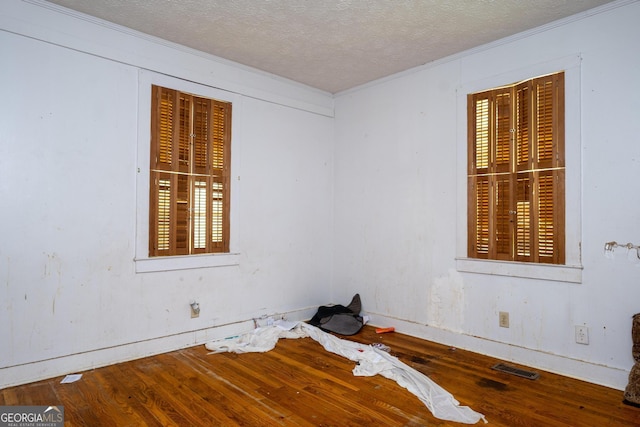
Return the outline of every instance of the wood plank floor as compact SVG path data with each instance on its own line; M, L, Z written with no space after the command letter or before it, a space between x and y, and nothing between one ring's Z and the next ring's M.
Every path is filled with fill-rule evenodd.
M60 378L0 390L0 405L64 405L66 426L344 426L451 426L460 424L436 419L416 397L390 380L380 377L353 377L353 362L328 352L310 338L280 341L275 350L260 354L210 354L201 346L84 372L81 381L60 385ZM484 414L490 426L640 426L640 409L622 404L623 392L540 371L540 379L531 380L495 371L490 368L499 360L396 333L377 335L372 327L365 327L361 333L348 339L368 343L380 342L390 347L393 355L428 376L455 396L460 403Z

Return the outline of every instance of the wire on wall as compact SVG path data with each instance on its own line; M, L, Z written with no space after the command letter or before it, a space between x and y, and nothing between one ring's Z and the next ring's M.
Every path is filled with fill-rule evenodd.
M615 249L620 247L628 249L627 251L635 250L637 258L640 259L640 246L632 244L633 243L620 244L614 241L605 243L604 249L606 255L612 255Z

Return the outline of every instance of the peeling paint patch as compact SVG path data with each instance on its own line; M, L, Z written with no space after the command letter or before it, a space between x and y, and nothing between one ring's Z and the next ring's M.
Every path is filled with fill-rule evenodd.
M448 276L435 278L434 282L430 289L428 301L428 323L433 326L457 332L461 332L464 318L464 285L462 276L454 269L450 269Z

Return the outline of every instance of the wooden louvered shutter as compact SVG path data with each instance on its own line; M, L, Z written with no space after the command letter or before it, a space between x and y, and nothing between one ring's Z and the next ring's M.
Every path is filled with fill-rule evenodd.
M231 111L230 104L214 102L212 109L215 125L212 129L212 143L210 147L211 155L209 165L211 169L212 185L209 199L211 203L211 216L208 220L212 230L210 240L215 251L228 251L229 233L229 184L230 146L229 142L231 126Z
M229 238L229 191L230 137L231 111L230 104L208 99L198 98L196 103L195 158L195 168L198 174L207 175L195 177L194 188L194 211L196 218L193 231L194 253L207 252L228 252Z
M231 125L231 104L200 97L153 85L152 92L150 217L150 256L169 255L184 255L200 253L229 252L229 172Z
M533 79L515 86L516 100L516 169L518 184L518 192L516 260L558 264L564 263L564 129L561 125L564 121L564 102L563 73Z
M532 98L533 111L537 114L533 115L532 149L533 153L532 162L533 177L535 185L536 222L535 227L536 234L535 261L547 263L563 264L565 259L564 237L565 227L564 182L565 173L564 154L564 72L532 80L532 86L535 94Z
M515 229L515 225L512 220L514 188L511 175L512 131L513 126L512 119L512 95L509 89L492 90L493 105L492 112L492 128L494 132L493 157L491 172L492 185L493 189L491 203L494 209L492 217L494 224L492 259L509 260L512 255L513 236Z
M475 258L489 258L490 242L490 190L489 173L490 151L490 97L488 93L468 96L469 123L468 130L469 138L468 155L468 189L468 205L469 209L468 222L468 256Z
M468 95L468 256L474 258L562 264L564 260L564 73L560 73L534 79L515 85Z
M205 98L193 97L193 148L192 169L193 173L191 187L192 192L191 195L192 204L191 211L193 222L191 229L191 236L193 249L193 253L206 253L208 250L208 234L207 219L210 214L210 207L207 201L207 195L210 190L210 184L209 171L207 167L208 155L208 148L210 137L211 100Z
M177 181L174 175L169 172L173 169L175 151L174 142L176 138L177 129L174 125L174 119L179 113L177 92L167 90L153 85L152 90L152 115L151 126L152 142L151 146L150 209L150 255L169 255L171 250L175 245L175 239L176 195Z
M499 89L468 96L470 122L468 178L469 182L469 236L468 255L475 258L496 259L507 259L511 258L512 237L514 228L510 221L510 213L513 209L510 195L514 193L513 184L508 176L511 166L511 130L512 126L511 95L509 89Z
M516 226L514 259L518 261L531 261L532 249L534 245L532 226L533 216L531 206L533 191L531 176L530 145L531 113L531 80L515 86L515 139L514 143L515 147L516 197Z

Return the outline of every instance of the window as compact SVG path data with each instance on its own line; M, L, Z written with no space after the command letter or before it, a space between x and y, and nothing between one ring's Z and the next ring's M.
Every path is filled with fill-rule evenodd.
M151 142L149 224L149 256L187 255L205 253L229 253L230 169L231 121L231 103L206 98L164 87L153 85L151 92Z
M560 72L506 86L467 95L468 148L467 153L467 192L468 198L467 257L481 259L556 264L565 264L565 192L564 123L564 73Z

